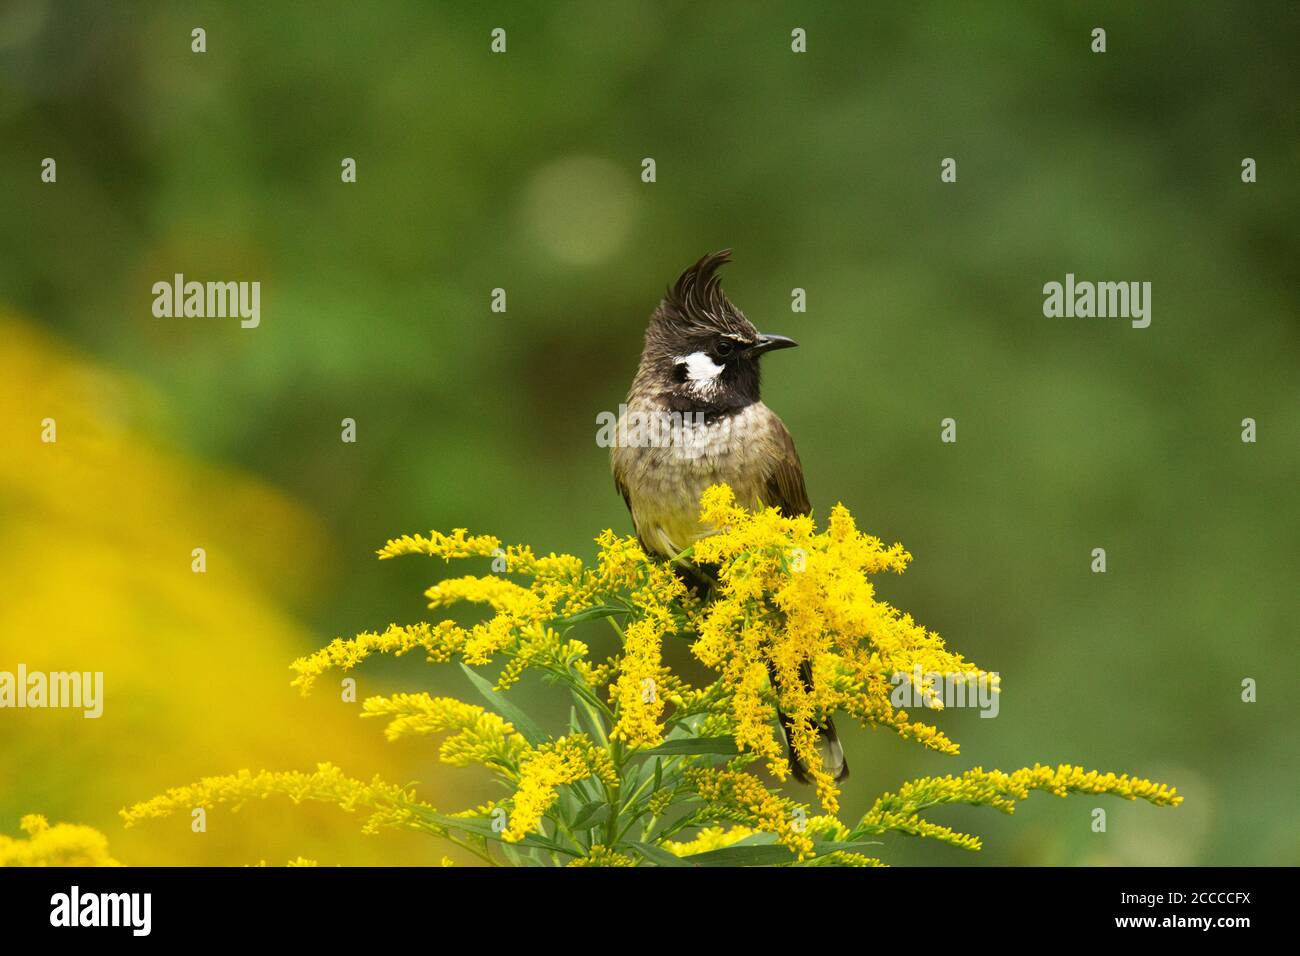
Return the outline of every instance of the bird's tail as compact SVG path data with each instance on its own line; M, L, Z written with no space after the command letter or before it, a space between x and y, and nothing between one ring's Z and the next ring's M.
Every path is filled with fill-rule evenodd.
M832 775L833 779L838 782L847 778L849 774L847 762L832 719L828 717L818 728L817 750L821 760L821 768ZM786 714L778 710L778 715L786 741L787 756L792 773L799 782L806 784L812 783L811 771L796 754L792 744L793 732L791 722Z

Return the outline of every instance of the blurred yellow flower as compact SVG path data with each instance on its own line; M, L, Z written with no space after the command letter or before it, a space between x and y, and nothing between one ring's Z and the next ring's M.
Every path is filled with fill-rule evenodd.
M0 744L0 817L16 818L32 806L56 808L60 818L85 822L109 835L116 857L143 865L241 864L279 846L362 863L416 863L425 858L413 848L366 839L350 829L328 830L328 810L307 808L289 817L254 817L217 839L195 835L187 824L122 832L114 810L173 781L248 766L309 766L319 759L322 738L345 750L355 766L405 779L415 764L356 722L357 707L332 694L307 703L283 692L283 663L318 642L291 610L313 598L331 564L330 545L317 519L284 495L238 471L203 464L170 447L164 436L169 407L154 391L128 376L86 358L0 309L0 537L0 574L7 584L0 608L0 672L24 663L30 671L96 671L104 674L104 714L95 721L66 710L5 709ZM206 572L192 571L192 551L205 548Z
M28 835L26 839L16 839L0 834L0 867L14 866L19 867L54 866L116 867L121 865L109 855L107 838L97 830L87 826L62 823L51 826L44 816L32 814L22 817L18 828Z

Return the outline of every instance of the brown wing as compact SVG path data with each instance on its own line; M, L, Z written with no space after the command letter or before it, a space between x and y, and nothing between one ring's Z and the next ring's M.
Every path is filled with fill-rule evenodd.
M773 418L773 437L777 446L777 453L765 487L765 504L778 507L785 515L793 517L810 514L811 508L805 485L802 466L791 435L779 418Z
M651 549L638 528L635 527L635 520L630 499L630 493L615 465L614 472L614 480L615 486L625 502L629 515L633 517L634 529L637 535L638 542L644 552L648 555L653 556L657 554L656 550Z
M629 491L616 470L614 476L615 487L621 495L631 515L632 509Z

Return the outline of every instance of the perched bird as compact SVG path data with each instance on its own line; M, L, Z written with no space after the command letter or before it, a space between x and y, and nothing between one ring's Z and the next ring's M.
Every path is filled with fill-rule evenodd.
M717 270L730 260L730 249L705 256L681 274L650 318L641 359L619 421L619 433L653 440L618 440L610 452L615 483L630 511L638 538L648 554L674 557L710 531L698 522L699 497L711 484L726 483L732 488L738 503L752 510L775 505L787 516L806 515L810 510L802 467L792 439L782 420L761 401L759 359L766 353L798 344L785 336L760 333L723 292ZM818 730L822 767L840 781L849 769L830 717ZM790 720L778 711L794 776L809 783L808 770L792 751ZM707 587L708 577L698 569L691 573L698 586ZM804 664L803 680L811 682L811 668Z

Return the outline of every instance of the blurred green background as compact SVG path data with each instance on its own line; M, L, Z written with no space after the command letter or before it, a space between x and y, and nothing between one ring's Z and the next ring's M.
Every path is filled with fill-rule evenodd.
M405 837L357 842L354 822L329 810L300 833L283 827L299 811L269 802L229 819L201 851L182 819L123 833L114 810L199 774L333 760L351 772L425 781L432 802L451 809L492 795L471 772L437 767L428 745L389 745L325 692L299 702L280 664L336 636L422 616L424 589L443 566L373 560L388 536L460 526L589 556L600 528L630 529L595 436L596 413L618 407L635 368L645 321L667 283L705 251L734 247L725 288L761 329L795 336L803 347L766 360L765 397L796 435L817 515L842 499L867 529L914 552L914 566L883 593L1004 681L999 718L952 711L938 721L964 748L958 759L849 727L846 819L912 775L1063 761L1160 778L1187 795L1180 810L1036 795L1010 820L991 810L949 811L940 821L986 836L980 855L898 839L881 854L895 864L1297 864L1296 622L1298 514L1297 30L1295 3L1008 4L394 3L71 3L7 0L0 9L0 298L10 380L0 544L10 555L0 669L35 663L58 629L64 668L153 641L189 656L136 669L135 723L95 729L59 713L0 719L0 830L32 810L102 827L123 862L279 862L302 853L329 862L435 862L447 848ZM275 611L273 624L226 623L218 603L201 642L192 627L133 612L92 643L86 583L153 560L190 579L189 548L207 542L212 569L237 567L240 593ZM87 426L117 435L117 454L54 486L37 463L39 419L70 400L47 371L57 361L80 369ZM1041 287L1070 271L1081 279L1152 282L1152 324L1043 317ZM151 285L181 271L188 279L261 281L261 328L226 319L154 319ZM459 679L410 657L360 671L362 695L390 688L466 691ZM234 722L186 708L217 667ZM152 609L151 591L128 578L104 599ZM100 570L66 565L91 537L104 549ZM148 449L177 466L123 477ZM239 506L235 487L274 501L274 514ZM59 455L76 457L79 430L61 424ZM34 604L22 574L60 585ZM1092 805L1109 810L1108 834L1090 832ZM492 28L508 30L508 54L489 53ZM958 420L958 444L939 443L942 418ZM1244 677L1259 681L1259 703L1239 701ZM1089 52L1092 27L1107 29L1107 53ZM38 179L45 156L58 160L57 185ZM1089 572L1093 547L1108 551L1107 574ZM942 158L958 160L958 182L940 183ZM1259 442L1241 443L1242 418L1258 420ZM357 419L358 443L340 442L342 418ZM340 183L342 158L357 159L358 182ZM790 52L792 28L807 30L808 53ZM1259 182L1241 183L1242 158L1257 160ZM50 628L56 602L83 614ZM507 289L508 312L489 311L494 287ZM207 30L207 53L190 52L192 28ZM657 160L657 183L640 182L642 158ZM792 288L807 289L808 312L791 312Z

